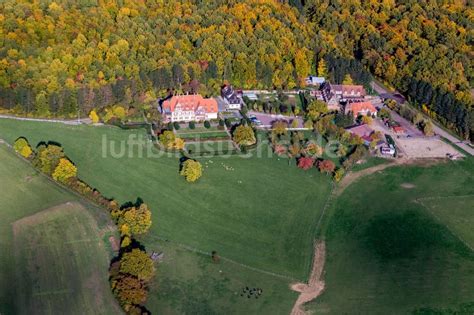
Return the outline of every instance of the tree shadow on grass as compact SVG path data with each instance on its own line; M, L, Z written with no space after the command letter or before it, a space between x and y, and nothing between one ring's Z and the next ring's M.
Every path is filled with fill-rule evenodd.
M400 214L389 213L377 216L370 221L365 231L365 241L369 249L375 252L380 259L385 260L413 257L418 251L430 251L440 247L451 249L462 255L469 254L469 249L457 239L443 226L433 221L433 219L422 213L414 211L407 211Z

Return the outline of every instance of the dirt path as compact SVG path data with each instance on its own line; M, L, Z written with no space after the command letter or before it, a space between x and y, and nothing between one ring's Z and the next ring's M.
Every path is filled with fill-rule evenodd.
M403 159L395 160L386 164L377 165L357 172L349 172L339 183L336 188L335 193L336 195L340 195L345 189L358 179L362 177L366 176L393 166L404 164L407 160L402 158Z
M356 172L349 172L341 181L337 186L335 190L335 195L337 196L341 194L345 189L360 178L383 170L390 167L404 165L430 166L438 163L448 161L443 158L430 158L414 159L400 158L393 161L389 163L378 165Z
M68 120L56 119L51 119L33 118L21 117L10 115L2 115L4 114L0 115L0 119L9 119L25 121L43 122L60 123L68 125L79 125L84 123L88 124L92 123L91 122L90 118L72 119Z
M311 273L308 284L302 283L296 283L291 285L292 290L300 293L300 294L291 312L291 315L302 315L306 314L302 307L306 303L313 300L321 294L324 289L325 285L324 281L321 279L324 268L325 258L325 241L321 241L316 244L314 252L313 265Z
M308 284L302 283L295 283L290 286L291 290L301 293L300 294L291 311L291 315L305 315L306 313L303 308L304 304L317 298L323 291L325 287L325 282L321 279L324 268L326 251L324 241L319 241L315 246L312 270ZM341 181L334 190L335 197L339 195L349 186L360 178L383 170L390 167L402 165L411 165L428 166L439 163L447 159L414 159L400 158L389 163L378 165L356 172L349 172Z

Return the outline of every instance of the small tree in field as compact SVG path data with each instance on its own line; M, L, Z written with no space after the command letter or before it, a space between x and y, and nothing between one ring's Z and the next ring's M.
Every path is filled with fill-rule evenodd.
M202 167L201 163L191 159L187 159L183 164L182 170L181 170L180 174L185 177L186 181L190 182L194 182L199 179L202 175Z
M330 160L324 160L320 162L319 161L318 166L320 172L330 174L334 172L335 168L335 163Z
M299 144L297 143L290 145L288 149L288 154L290 157L294 157L298 156L301 152L301 148Z
M338 149L336 153L338 157L343 157L347 154L347 150L346 148L343 144L339 144Z
M32 155L33 151L27 140L25 138L21 137L16 140L13 147L15 151L21 155L22 156L26 158L30 157Z
M214 263L219 263L220 259L219 255L218 255L217 251L212 251L211 256L212 259Z
M53 179L60 182L65 183L66 183L68 179L73 178L77 176L77 169L76 167L69 159L65 158L60 158L59 162L52 175Z
M275 145L274 146L274 150L275 154L279 155L280 156L281 156L287 153L288 150L286 146L278 144L277 144Z
M234 132L233 139L238 145L245 146L254 144L256 141L255 135L253 129L249 126L239 125Z
M298 161L298 168L300 168L304 170L308 170L312 168L314 164L314 160L312 158L308 157L301 157Z
M210 122L206 120L204 123L204 127L207 129L209 129L211 127L211 123Z

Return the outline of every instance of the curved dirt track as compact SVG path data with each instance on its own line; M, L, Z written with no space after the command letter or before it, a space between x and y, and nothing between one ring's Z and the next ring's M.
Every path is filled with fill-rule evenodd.
M319 241L315 246L312 270L308 284L302 283L295 283L290 286L291 290L301 293L294 305L290 315L305 315L306 313L303 308L304 304L317 298L323 291L325 287L325 282L321 279L324 268L326 254L325 241ZM404 165L410 165L429 166L447 160L445 159L411 159L401 158L385 164L378 165L356 172L349 172L341 181L337 186L334 192L335 196L339 195L349 186L360 178L383 170L390 167Z
M300 293L300 294L291 312L291 315L304 315L305 313L302 307L305 303L311 301L320 295L324 289L325 285L324 281L320 280L323 272L325 260L325 242L320 240L315 246L312 270L308 284L300 283L296 283L291 285L292 290Z
M405 165L430 166L438 163L448 161L443 158L431 158L415 159L399 158L388 163L374 166L357 172L350 172L340 181L335 190L335 195L337 196L341 194L344 190L354 182L360 178L383 170L387 168L396 166Z

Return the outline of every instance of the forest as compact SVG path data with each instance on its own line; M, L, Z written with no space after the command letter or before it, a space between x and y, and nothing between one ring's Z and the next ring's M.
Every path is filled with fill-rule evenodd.
M0 4L0 103L2 107L44 116L51 115L77 115L77 109L87 112L94 107L100 107L118 103L150 102L166 89L197 90L204 94L216 94L225 79L242 88L292 88L300 84L311 71L313 56L311 28L302 21L296 9L275 1L126 1L56 1L38 1L34 2L10 0Z
M316 43L325 42L330 49L326 50L321 45L317 48L322 56L335 53L358 60L376 77L404 93L416 105L449 128L466 138L474 139L474 116L471 90L474 77L474 53L472 47L474 36L473 22L474 14L472 3L456 0L384 0L380 1L340 0L313 0L307 1L291 0L292 4L301 10L304 6L306 14L317 30L316 35Z
M304 78L310 73L327 75L332 82L340 83L348 73L355 82L368 86L373 76L406 94L415 105L462 136L474 138L473 102L471 92L473 77L473 9L463 1L453 0L396 1L288 0L218 0L214 1L178 0L163 1L99 0L41 0L37 1L7 0L0 4L0 107L17 114L68 117L89 113L91 109L120 104L138 106L151 103L171 88L184 92L199 92L205 95L216 95L222 83L227 81L240 88L269 88L284 89L304 86Z

